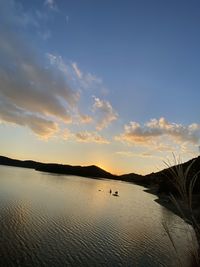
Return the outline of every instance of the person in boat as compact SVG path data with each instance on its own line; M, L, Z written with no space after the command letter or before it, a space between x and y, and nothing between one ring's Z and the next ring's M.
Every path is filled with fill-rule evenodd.
M118 191L114 191L116 192L112 195L115 196L119 196L118 193Z

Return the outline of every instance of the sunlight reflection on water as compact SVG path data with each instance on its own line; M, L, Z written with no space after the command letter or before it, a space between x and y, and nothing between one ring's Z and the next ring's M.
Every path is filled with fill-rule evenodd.
M69 176L55 175L38 172L28 169L0 166L0 230L1 234L0 261L0 266L139 266L143 267L150 266L178 266L175 253L169 240L163 229L162 222L166 220L172 232L183 262L187 262L188 248L184 230L179 230L186 225L181 219L155 202L156 197L143 191L143 187L128 183L110 180L101 180ZM110 189L119 191L119 197L115 197L108 193Z

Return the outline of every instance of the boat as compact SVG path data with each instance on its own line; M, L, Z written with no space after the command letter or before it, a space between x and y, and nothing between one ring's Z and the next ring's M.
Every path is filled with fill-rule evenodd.
M119 196L118 191L114 191L116 192L111 195L115 196Z

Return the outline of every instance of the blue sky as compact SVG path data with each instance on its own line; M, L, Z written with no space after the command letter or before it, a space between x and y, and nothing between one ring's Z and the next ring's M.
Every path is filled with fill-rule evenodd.
M114 173L125 173L129 172L146 173L162 168L164 159L171 158L172 152L187 160L199 154L200 123L200 113L199 102L200 96L199 83L200 55L199 51L200 43L200 1L161 1L157 0L125 1L103 1L81 0L77 1L45 0L29 1L3 0L0 4L0 138L1 154L22 159L32 158L36 160L85 165L96 164Z

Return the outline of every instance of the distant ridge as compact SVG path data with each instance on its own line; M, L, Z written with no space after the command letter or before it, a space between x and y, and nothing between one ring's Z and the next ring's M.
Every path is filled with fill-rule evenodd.
M69 175L75 175L84 177L99 178L105 178L109 179L120 180L144 185L143 184L144 176L133 173L121 175L115 175L110 173L106 171L101 168L94 165L88 166L74 166L61 164L53 163L44 163L31 160L21 160L9 158L4 156L0 156L0 165L14 166L17 167L29 168L34 169L38 171L53 173Z
M116 178L116 175L114 175L96 166L95 165L82 167L83 166L75 166L67 165L52 163L43 163L30 160L20 160L8 158L9 157L0 156L0 165L14 166L16 167L31 168L40 171L52 173L63 174L74 175L90 177L99 178L108 178L112 179Z
M157 193L163 192L166 193L173 192L174 190L173 186L169 178L169 168L159 171L155 173L148 174L143 176L138 174L132 173L120 175L115 175L108 172L94 165L88 166L74 166L61 164L51 163L43 163L35 161L29 160L22 160L12 159L4 156L0 156L0 165L15 166L17 167L30 168L34 169L38 171L53 173L71 175L75 175L84 177L99 178L104 178L125 181L138 184L147 187L157 186L158 191ZM183 163L176 166L180 166L184 169L182 170L186 169L189 164L193 161L195 161L190 171L190 176L200 171L200 156ZM200 191L200 180L199 178L196 184L196 188Z

